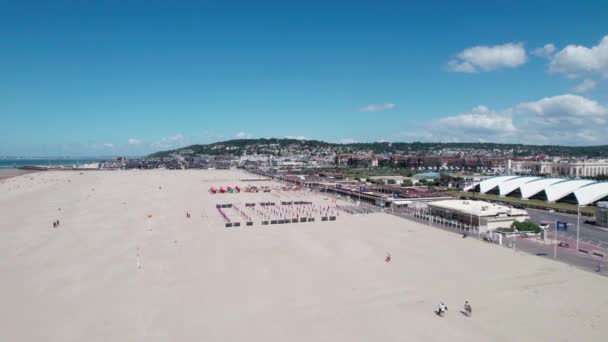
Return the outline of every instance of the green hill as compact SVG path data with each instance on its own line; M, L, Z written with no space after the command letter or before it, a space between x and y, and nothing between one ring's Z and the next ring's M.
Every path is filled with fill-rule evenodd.
M162 151L151 154L146 158L165 157L177 153L185 156L194 155L240 155L244 153L273 154L278 155L280 150L313 152L321 155L325 153L351 153L359 151L370 151L374 153L417 153L424 154L443 149L482 150L499 152L506 151L516 157L545 155L571 157L608 157L608 146L575 146L504 144L494 143L450 143L396 142L392 143L386 142L362 143L343 144L331 143L315 140L279 139L274 138L268 139L237 139L203 145L193 145L174 150Z

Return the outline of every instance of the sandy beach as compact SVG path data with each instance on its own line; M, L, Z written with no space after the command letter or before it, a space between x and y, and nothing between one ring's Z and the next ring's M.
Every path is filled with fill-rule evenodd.
M608 278L561 264L452 234L383 213L351 215L335 207L354 204L303 191L281 191L276 183L239 181L252 175L230 170L135 170L108 172L40 172L0 180L0 341L449 341L603 341L608 335ZM227 228L215 204L230 203L239 205L280 200L308 200L320 208L330 207L336 211L337 221L261 226L256 212L252 210L253 227ZM209 188L262 183L274 188L270 193L210 194ZM466 299L474 306L471 319L459 313ZM433 313L441 300L450 308L443 319ZM230 220L240 220L238 212L231 211ZM387 252L393 257L390 263L384 262ZM60 228L52 228L54 220L60 220Z
M0 181L4 179L10 178L35 172L39 172L38 171L30 170L24 170L13 168L8 168L6 169L0 169Z

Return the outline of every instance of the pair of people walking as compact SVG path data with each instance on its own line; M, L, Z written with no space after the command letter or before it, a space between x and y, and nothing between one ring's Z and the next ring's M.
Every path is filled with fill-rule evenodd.
M57 220L53 222L53 227L55 228L59 228L60 224L60 222L61 221Z
M440 302L438 308L436 312L437 316L444 317L448 310L448 307L443 303L445 302ZM472 307L468 301L465 301L463 314L468 317L472 317Z

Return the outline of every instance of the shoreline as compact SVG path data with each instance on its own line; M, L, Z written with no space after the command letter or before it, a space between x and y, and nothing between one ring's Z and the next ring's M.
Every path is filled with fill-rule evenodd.
M38 170L27 170L15 168L0 168L0 180L3 180L23 175L31 173L38 172Z

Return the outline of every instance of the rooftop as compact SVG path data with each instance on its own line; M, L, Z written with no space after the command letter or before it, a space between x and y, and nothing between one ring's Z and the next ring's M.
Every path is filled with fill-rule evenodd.
M527 212L524 210L511 208L507 206L499 205L482 201L460 200L443 200L429 203L429 206L439 208L461 211L461 212L478 216L497 216L503 214L510 216L527 216Z
M400 180L411 179L411 177L402 176L396 175L394 176L388 175L384 176L373 176L369 177L369 179L376 180L391 180L389 179L396 180Z

